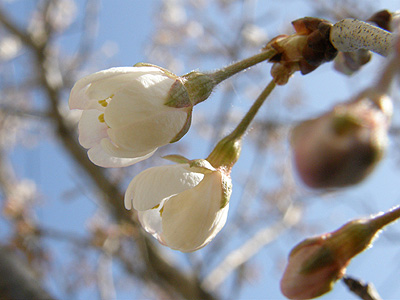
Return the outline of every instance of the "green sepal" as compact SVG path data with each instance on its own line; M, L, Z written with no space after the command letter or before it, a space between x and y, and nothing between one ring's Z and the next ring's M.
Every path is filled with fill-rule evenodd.
M317 253L316 253L302 264L300 272L302 274L309 274L313 272L317 271L325 267L332 266L330 265L338 264L335 257L335 253L329 248L325 246L321 246Z
M217 171L216 170L207 160L203 159L197 159L189 161L189 165L190 169L196 172L204 174L205 174Z
M213 78L206 74L202 73L198 71L193 71L187 74L186 74L181 77L183 79L184 85L188 92L189 97L194 105L204 101L210 96L216 84Z
M182 82L182 79L178 78L177 77L175 81L172 85L165 100L164 105L171 107L177 108L192 107L193 105L188 92L186 88Z
M180 164L190 164L190 160L180 155L176 154L172 155L168 155L161 157L164 159Z

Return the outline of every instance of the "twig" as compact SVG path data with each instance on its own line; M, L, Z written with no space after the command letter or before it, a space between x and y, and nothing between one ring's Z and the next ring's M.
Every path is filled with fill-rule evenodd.
M260 230L242 246L236 249L226 256L226 257L202 282L202 286L203 286L212 291L216 289L227 277L232 272L254 256L256 254L266 245L270 243L278 237L283 231L296 224L299 220L298 207L290 206L287 210L283 219L272 226L267 227Z
M348 276L346 276L342 279L344 283L349 289L351 291L356 295L360 297L360 299L367 300L382 300L372 283L365 283L359 280L352 278Z
M330 40L333 45L338 51L347 52L351 52L360 49L364 49L369 50L387 57L393 48L394 40L394 36L389 32L378 27L362 21L354 19L344 19L333 25L330 32Z

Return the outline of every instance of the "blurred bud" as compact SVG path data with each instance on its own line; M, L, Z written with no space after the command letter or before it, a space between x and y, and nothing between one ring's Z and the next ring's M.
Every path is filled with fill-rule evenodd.
M292 74L298 70L304 75L310 73L323 63L329 61L333 60L337 53L336 49L332 45L329 40L329 35L332 24L326 20L315 18L307 17L293 21L292 24L296 32L295 34L289 36L285 35L280 35L271 40L264 49L273 48L278 52L269 61L275 63L271 72L276 84L282 85L287 83L287 81Z
M358 50L353 52L339 52L334 62L334 66L335 70L346 75L351 75L361 69L362 66L369 62L372 56L371 52L367 50L363 49Z
M315 237L306 239L293 248L289 256L289 260L283 276L281 280L281 290L284 295L290 299L308 299L318 297L330 291L336 281L344 276L347 266L352 258L369 247L374 239L383 227L396 220L400 217L400 208L398 207L388 212L371 218L354 220L346 224L334 232L328 233Z
M315 119L304 121L294 128L292 134L292 147L296 168L301 178L306 185L313 188L327 188L344 187L358 183L366 177L371 172L382 157L387 143L387 134L391 113L391 100L385 95L376 96L370 91L352 102L337 105L329 112Z

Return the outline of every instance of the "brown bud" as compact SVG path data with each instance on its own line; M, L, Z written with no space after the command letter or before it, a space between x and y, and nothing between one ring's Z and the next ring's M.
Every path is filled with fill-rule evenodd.
M366 21L371 22L373 22L374 23L381 28L388 31L391 31L390 25L392 18L392 14L387 10L381 10L373 15Z
M280 35L271 40L264 49L273 48L278 52L269 61L275 63L271 73L277 84L285 84L291 75L298 70L304 75L309 73L314 70L320 65L325 62L330 61L336 56L337 52L330 42L329 35L332 24L324 20L316 18L307 17L291 22L296 32L294 35Z
M392 103L383 95L378 102L374 102L367 97L348 103L337 105L329 112L315 119L309 120L301 123L294 128L292 134L292 147L295 163L299 176L307 186L314 188L332 188L349 186L358 183L371 173L377 163L382 157L386 147L388 126L390 117L390 109L386 109L384 104L380 108L377 103Z

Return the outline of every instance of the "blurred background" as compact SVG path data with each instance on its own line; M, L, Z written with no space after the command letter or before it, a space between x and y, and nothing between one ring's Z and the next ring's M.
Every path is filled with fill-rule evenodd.
M222 83L209 99L195 107L191 129L183 139L160 149L150 159L122 169L104 169L93 165L77 140L77 124L81 113L68 110L69 91L76 80L91 73L114 66L131 66L138 62L149 62L166 68L179 75L195 70L210 71L255 54L275 35L292 33L291 21L306 16L324 18L333 22L348 17L365 20L381 9L395 11L400 8L400 1L227 0L142 0L126 1L85 0L0 0L0 298L10 298L11 292L26 292L34 298L79 299L285 299L278 287L290 250L304 238L334 230L349 220L385 211L398 204L400 199L398 85L394 86L392 95L395 107L389 147L385 158L370 177L355 187L330 192L308 190L300 181L293 167L289 143L290 129L298 122L321 114L337 103L348 99L375 82L386 59L375 54L370 62L351 77L338 73L329 62L306 76L296 75L284 86L277 87L260 111L244 141L241 157L232 172L233 191L227 225L207 247L190 254L183 254L160 245L139 226L135 212L126 211L123 205L123 194L131 178L148 167L169 163L160 157L169 154L179 154L191 159L207 157L214 145L236 125L271 78L269 64L263 63ZM400 299L399 224L394 224L382 233L372 248L353 259L347 270L348 275L374 284L383 299ZM333 290L320 299L358 299L339 281Z

